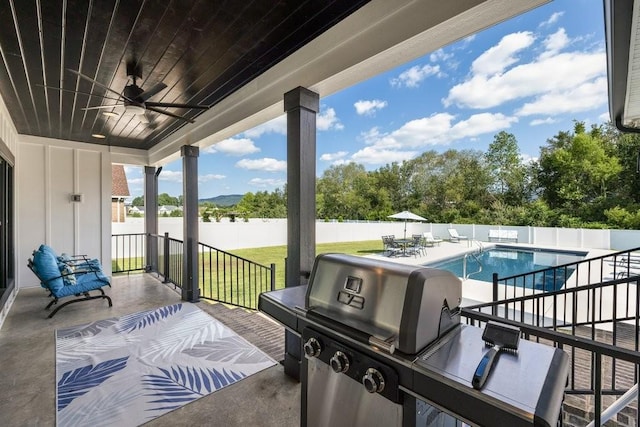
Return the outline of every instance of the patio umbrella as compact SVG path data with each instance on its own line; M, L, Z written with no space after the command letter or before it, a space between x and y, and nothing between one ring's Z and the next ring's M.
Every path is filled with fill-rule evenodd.
M406 228L407 220L422 221L427 221L427 219L411 212L406 210L389 216L387 218L402 219L404 220L404 239L406 239Z

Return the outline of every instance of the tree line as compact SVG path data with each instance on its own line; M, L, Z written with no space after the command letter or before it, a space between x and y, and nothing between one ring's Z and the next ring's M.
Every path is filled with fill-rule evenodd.
M407 209L435 223L473 223L559 227L640 229L640 134L622 134L610 124L592 125L588 130L584 122L575 121L573 130L559 132L542 144L537 159L523 161L516 137L505 131L498 132L486 151L451 149L441 153L431 150L403 163L394 162L368 172L362 164L352 163L331 166L316 180L316 200L317 218L328 220L386 220L389 215ZM275 218L287 217L287 185L280 189L245 194L236 206L221 210L210 204L201 206L201 214L218 221L221 216ZM158 205L180 205L182 196L174 198L163 192L158 198ZM143 204L140 198L134 200L133 205Z
M358 163L335 165L327 169L317 181L317 217L321 219L356 220L384 220L393 213L409 209L433 222L572 227L579 228L617 228L640 229L640 182L638 168L640 134L621 134L610 124L592 125L588 130L583 122L576 121L572 131L560 131L542 145L537 160L523 161L516 137L505 131L497 133L486 151L450 149L444 152L428 151L413 159L400 163L391 163L369 172ZM255 217L286 217L286 188L272 192L246 193L236 209Z

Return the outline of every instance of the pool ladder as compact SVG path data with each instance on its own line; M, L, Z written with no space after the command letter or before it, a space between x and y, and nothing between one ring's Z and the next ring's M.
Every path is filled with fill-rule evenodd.
M478 247L477 251L465 254L463 260L463 280L469 279L472 275L477 274L483 271L483 266L478 257L478 255L484 252L484 248L481 242L476 240L472 240ZM480 268L476 271L467 274L467 260L470 255L477 263Z

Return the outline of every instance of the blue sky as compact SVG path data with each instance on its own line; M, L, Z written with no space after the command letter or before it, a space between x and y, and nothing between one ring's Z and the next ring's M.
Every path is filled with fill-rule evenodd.
M607 92L603 10L601 0L557 0L330 96L321 99L317 127L317 176L332 165L354 161L364 165L367 170L373 170L393 161L402 162L429 150L468 149L486 150L496 134L503 130L516 136L524 161L537 158L541 146L558 132L573 129L573 120L599 124L609 120ZM199 198L205 198L225 194L241 194L282 188L286 180L286 120L285 115L201 151L199 159ZM181 159L164 166L159 178L159 192L176 196L182 193ZM142 168L126 167L131 196L142 195Z

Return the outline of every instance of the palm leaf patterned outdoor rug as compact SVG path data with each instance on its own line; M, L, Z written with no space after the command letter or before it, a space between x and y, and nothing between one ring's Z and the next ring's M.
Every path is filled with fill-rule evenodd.
M56 331L57 426L89 425L94 426L137 426L262 370L275 365L275 361L193 304L182 303L160 308Z

